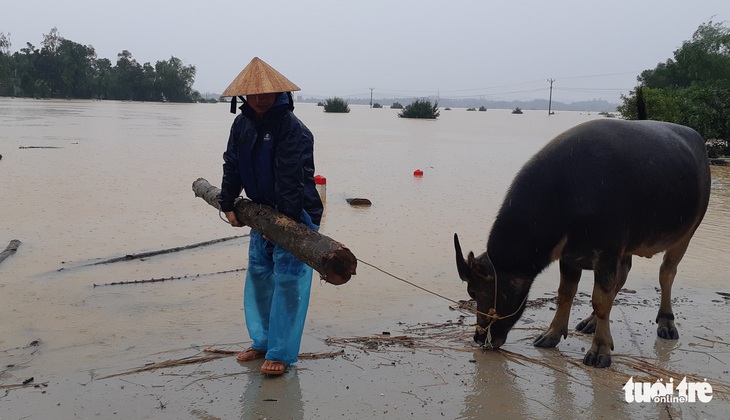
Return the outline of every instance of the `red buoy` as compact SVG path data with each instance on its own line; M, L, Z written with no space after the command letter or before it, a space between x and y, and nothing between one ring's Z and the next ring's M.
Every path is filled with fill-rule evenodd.
M416 177L422 177L423 175L423 171L419 169L418 169L414 171L413 175Z

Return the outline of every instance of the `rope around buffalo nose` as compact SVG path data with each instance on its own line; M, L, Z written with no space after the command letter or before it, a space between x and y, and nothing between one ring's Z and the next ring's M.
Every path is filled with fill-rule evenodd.
M412 282L397 276L375 265L360 259L356 258L358 262L360 262L395 279L400 281L450 302L455 304L459 307L478 315L480 314L488 318L489 322L486 328L476 325L478 333L486 333L486 343L491 347L491 327L494 322L498 320L509 318L517 314L525 304L528 298L527 294L522 302L515 312L505 316L500 316L496 313L497 287L497 282L495 277L495 299L492 309L491 307L488 314L465 306L459 302L423 287Z

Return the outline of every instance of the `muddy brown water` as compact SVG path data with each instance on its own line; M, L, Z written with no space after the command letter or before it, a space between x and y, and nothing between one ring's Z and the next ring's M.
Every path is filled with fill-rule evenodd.
M181 383L172 371L94 382L94 378L162 360L188 356L207 346L238 348L247 345L242 309L243 273L205 274L245 267L246 238L193 250L110 265L84 266L102 259L185 245L247 232L223 224L215 210L192 194L191 183L200 176L219 186L223 153L232 117L226 104L158 104L86 101L43 101L0 98L0 248L14 238L23 241L17 253L0 264L0 386L27 381L48 382L47 388L0 389L0 418L90 417L113 418L407 418L442 414L447 418L480 418L487 413L508 418L601 417L610 412L620 417L709 418L730 408L719 392L709 404L631 404L624 402L622 388L630 373L617 379L581 368L579 362L591 338L570 335L554 352L533 349L530 340L553 317L549 307L527 311L505 348L562 366L570 376L537 366L524 366L471 345L471 330L465 326L463 341L444 344L453 351L421 350L381 354L350 349L347 357L324 361L304 361L277 382L258 376L255 366L241 366L227 358L199 368L232 376L198 382L200 371L188 372ZM468 113L463 109L443 110L436 122L399 119L396 110L352 106L349 114L329 115L313 104L297 104L296 112L315 134L317 173L327 177L327 205L321 232L347 245L358 258L389 272L392 276L361 263L349 284L337 287L315 280L302 352L331 351L323 339L398 332L402 326L458 320L459 313L448 308L453 303L394 278L399 277L454 301L468 297L455 269L452 237L456 231L466 252L484 250L489 228L509 183L522 164L553 136L583 121L605 117L592 113L528 111L514 116L507 109ZM637 292L622 298L633 305L614 308L612 316L616 352L658 359L663 366L728 382L728 300L715 292L730 292L730 167L713 167L710 208L681 265L673 291L681 339L670 344L654 339L659 257L635 260L626 288ZM558 268L552 266L536 279L530 298L555 296ZM591 274L585 272L571 324L590 313ZM109 283L167 277L183 278L152 284L93 287ZM372 206L349 206L347 198L368 198Z

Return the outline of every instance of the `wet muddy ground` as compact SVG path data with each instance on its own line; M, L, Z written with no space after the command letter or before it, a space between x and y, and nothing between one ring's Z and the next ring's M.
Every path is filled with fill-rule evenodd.
M730 223L730 170L715 166L710 209L679 269L673 295L680 340L657 340L655 320L659 299L657 276L660 257L636 259L624 291L619 295L611 316L615 350L611 369L590 369L580 363L592 337L573 332L554 349L533 348L531 339L548 326L555 307L557 268L552 266L536 279L527 309L501 351L483 350L472 342L474 317L451 302L468 298L454 266L452 234L458 232L465 252L483 250L491 222L509 182L524 161L552 136L580 122L601 116L578 113L511 115L508 110L473 114L461 110L443 111L438 121L408 121L397 118L394 111L354 107L349 115L327 115L313 105L301 104L296 111L315 133L317 172L327 176L327 207L321 232L347 245L362 262L349 284L335 287L315 278L302 352L309 354L278 379L259 375L260 361L239 364L231 355L205 352L205 348L232 351L248 346L241 301L247 237L173 253L99 265L87 265L101 260L247 234L224 224L214 209L192 194L191 183L200 176L219 184L221 157L231 119L227 106L0 100L0 169L4 181L0 187L0 249L13 238L23 241L17 252L0 264L0 419L89 418L219 419L410 418L723 418L730 409L730 327L728 322ZM713 386L710 402L626 402L625 384L632 381L685 381ZM571 316L572 326L590 313L591 273L585 272ZM371 199L370 207L350 207L348 197ZM423 170L423 177L412 177L415 169Z

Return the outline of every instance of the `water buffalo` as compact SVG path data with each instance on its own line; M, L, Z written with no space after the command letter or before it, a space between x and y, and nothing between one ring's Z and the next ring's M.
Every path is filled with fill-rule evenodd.
M471 251L465 261L456 233L454 237L458 274L467 284L468 293L477 303L477 330L474 338L476 342L491 348L499 348L524 310L529 290L536 276L554 261L559 260L560 278L556 313L548 329L536 338L532 344L539 347L555 347L567 335L569 315L582 270L594 270L594 284L592 298L593 313L576 327L580 332L595 333L592 344L582 361L586 366L609 367L614 346L609 324L609 317L615 296L625 283L634 255L649 257L664 251L659 274L661 301L656 321L659 338L678 339L671 304L671 288L680 262L707 209L710 192L710 170L704 141L698 133L688 127L656 121L630 121L604 119L583 123L557 136L527 162L512 182L490 232L486 251L477 257Z

